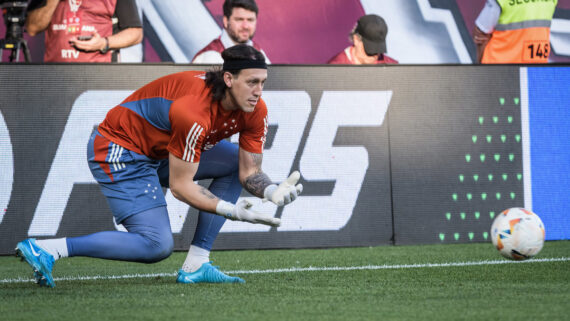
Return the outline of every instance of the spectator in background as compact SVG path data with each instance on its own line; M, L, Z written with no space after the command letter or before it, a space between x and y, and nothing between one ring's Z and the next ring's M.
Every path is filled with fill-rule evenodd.
M28 15L26 21L26 28L29 35L34 36L45 30L45 47L44 62L112 62L112 51L140 43L143 37L142 24L138 14L135 0L32 0L28 7ZM113 17L118 19L118 32L113 34Z
M252 46L264 55L268 65L270 62L265 53L257 43L252 40L256 30L257 17L258 13L258 8L255 0L225 0L223 7L223 24L224 28L221 35L217 38L213 40L205 47L198 52L193 59L191 63L224 63L220 53L225 49L238 44L246 44Z
M377 15L371 14L361 17L352 31L350 35L350 39L353 45L348 47L328 61L328 64L397 64L398 61L386 55L387 50L386 45L386 37L388 28L383 18Z
M557 0L530 1L496 0L488 0L475 22L474 41L477 47L477 61L485 64L500 63L547 63L550 50L550 27L553 15L557 4Z

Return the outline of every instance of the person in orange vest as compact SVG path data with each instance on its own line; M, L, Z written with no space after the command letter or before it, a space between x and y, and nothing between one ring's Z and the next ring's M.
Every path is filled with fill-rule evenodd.
M553 15L557 4L557 0L487 0L475 23L476 26L473 39L477 47L477 54L478 62L485 64L504 63L547 63L551 49L550 42L550 28Z

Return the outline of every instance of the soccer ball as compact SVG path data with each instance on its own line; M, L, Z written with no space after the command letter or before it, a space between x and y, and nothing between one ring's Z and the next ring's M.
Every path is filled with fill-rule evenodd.
M525 260L530 258L539 253L543 246L545 237L545 230L544 225L539 216L532 212L523 208L511 208L504 211L495 218L491 227L491 237L493 245L497 248L501 255L507 258L515 260Z

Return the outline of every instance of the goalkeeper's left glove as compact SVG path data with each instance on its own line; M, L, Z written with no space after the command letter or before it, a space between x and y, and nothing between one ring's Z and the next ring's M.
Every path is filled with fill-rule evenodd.
M250 208L254 205L246 199L242 199L234 205L234 204L221 200L219 200L216 209L216 213L227 218L231 220L238 221L242 221L251 223L256 224L262 224L276 227L280 226L281 220L265 214L259 213Z
M298 195L302 192L303 188L302 184L297 184L300 178L300 174L299 171L294 171L285 181L278 185L274 184L267 186L264 191L264 195L265 199L270 201L274 203L279 206L287 205L296 199Z

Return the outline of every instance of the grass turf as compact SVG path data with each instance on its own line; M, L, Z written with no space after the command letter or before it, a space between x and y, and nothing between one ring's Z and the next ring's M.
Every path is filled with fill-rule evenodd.
M185 257L185 253L174 253L169 259L150 265L83 258L62 259L56 263L54 271L57 286L53 289L40 288L29 280L32 274L29 266L13 257L0 257L0 308L2 320L126 320L402 320L568 320L570 311L570 261L460 266L450 266L327 271L320 270L271 273L236 273L248 283L215 285L208 284L186 285L176 284L174 275ZM231 251L214 252L211 259L225 271L320 267L336 267L491 261L504 260L490 244L473 244L375 247L297 250ZM570 257L570 241L547 242L537 258ZM165 274L167 275L117 279L79 280L81 276L110 276L131 275L136 274ZM70 280L57 280L64 277Z

